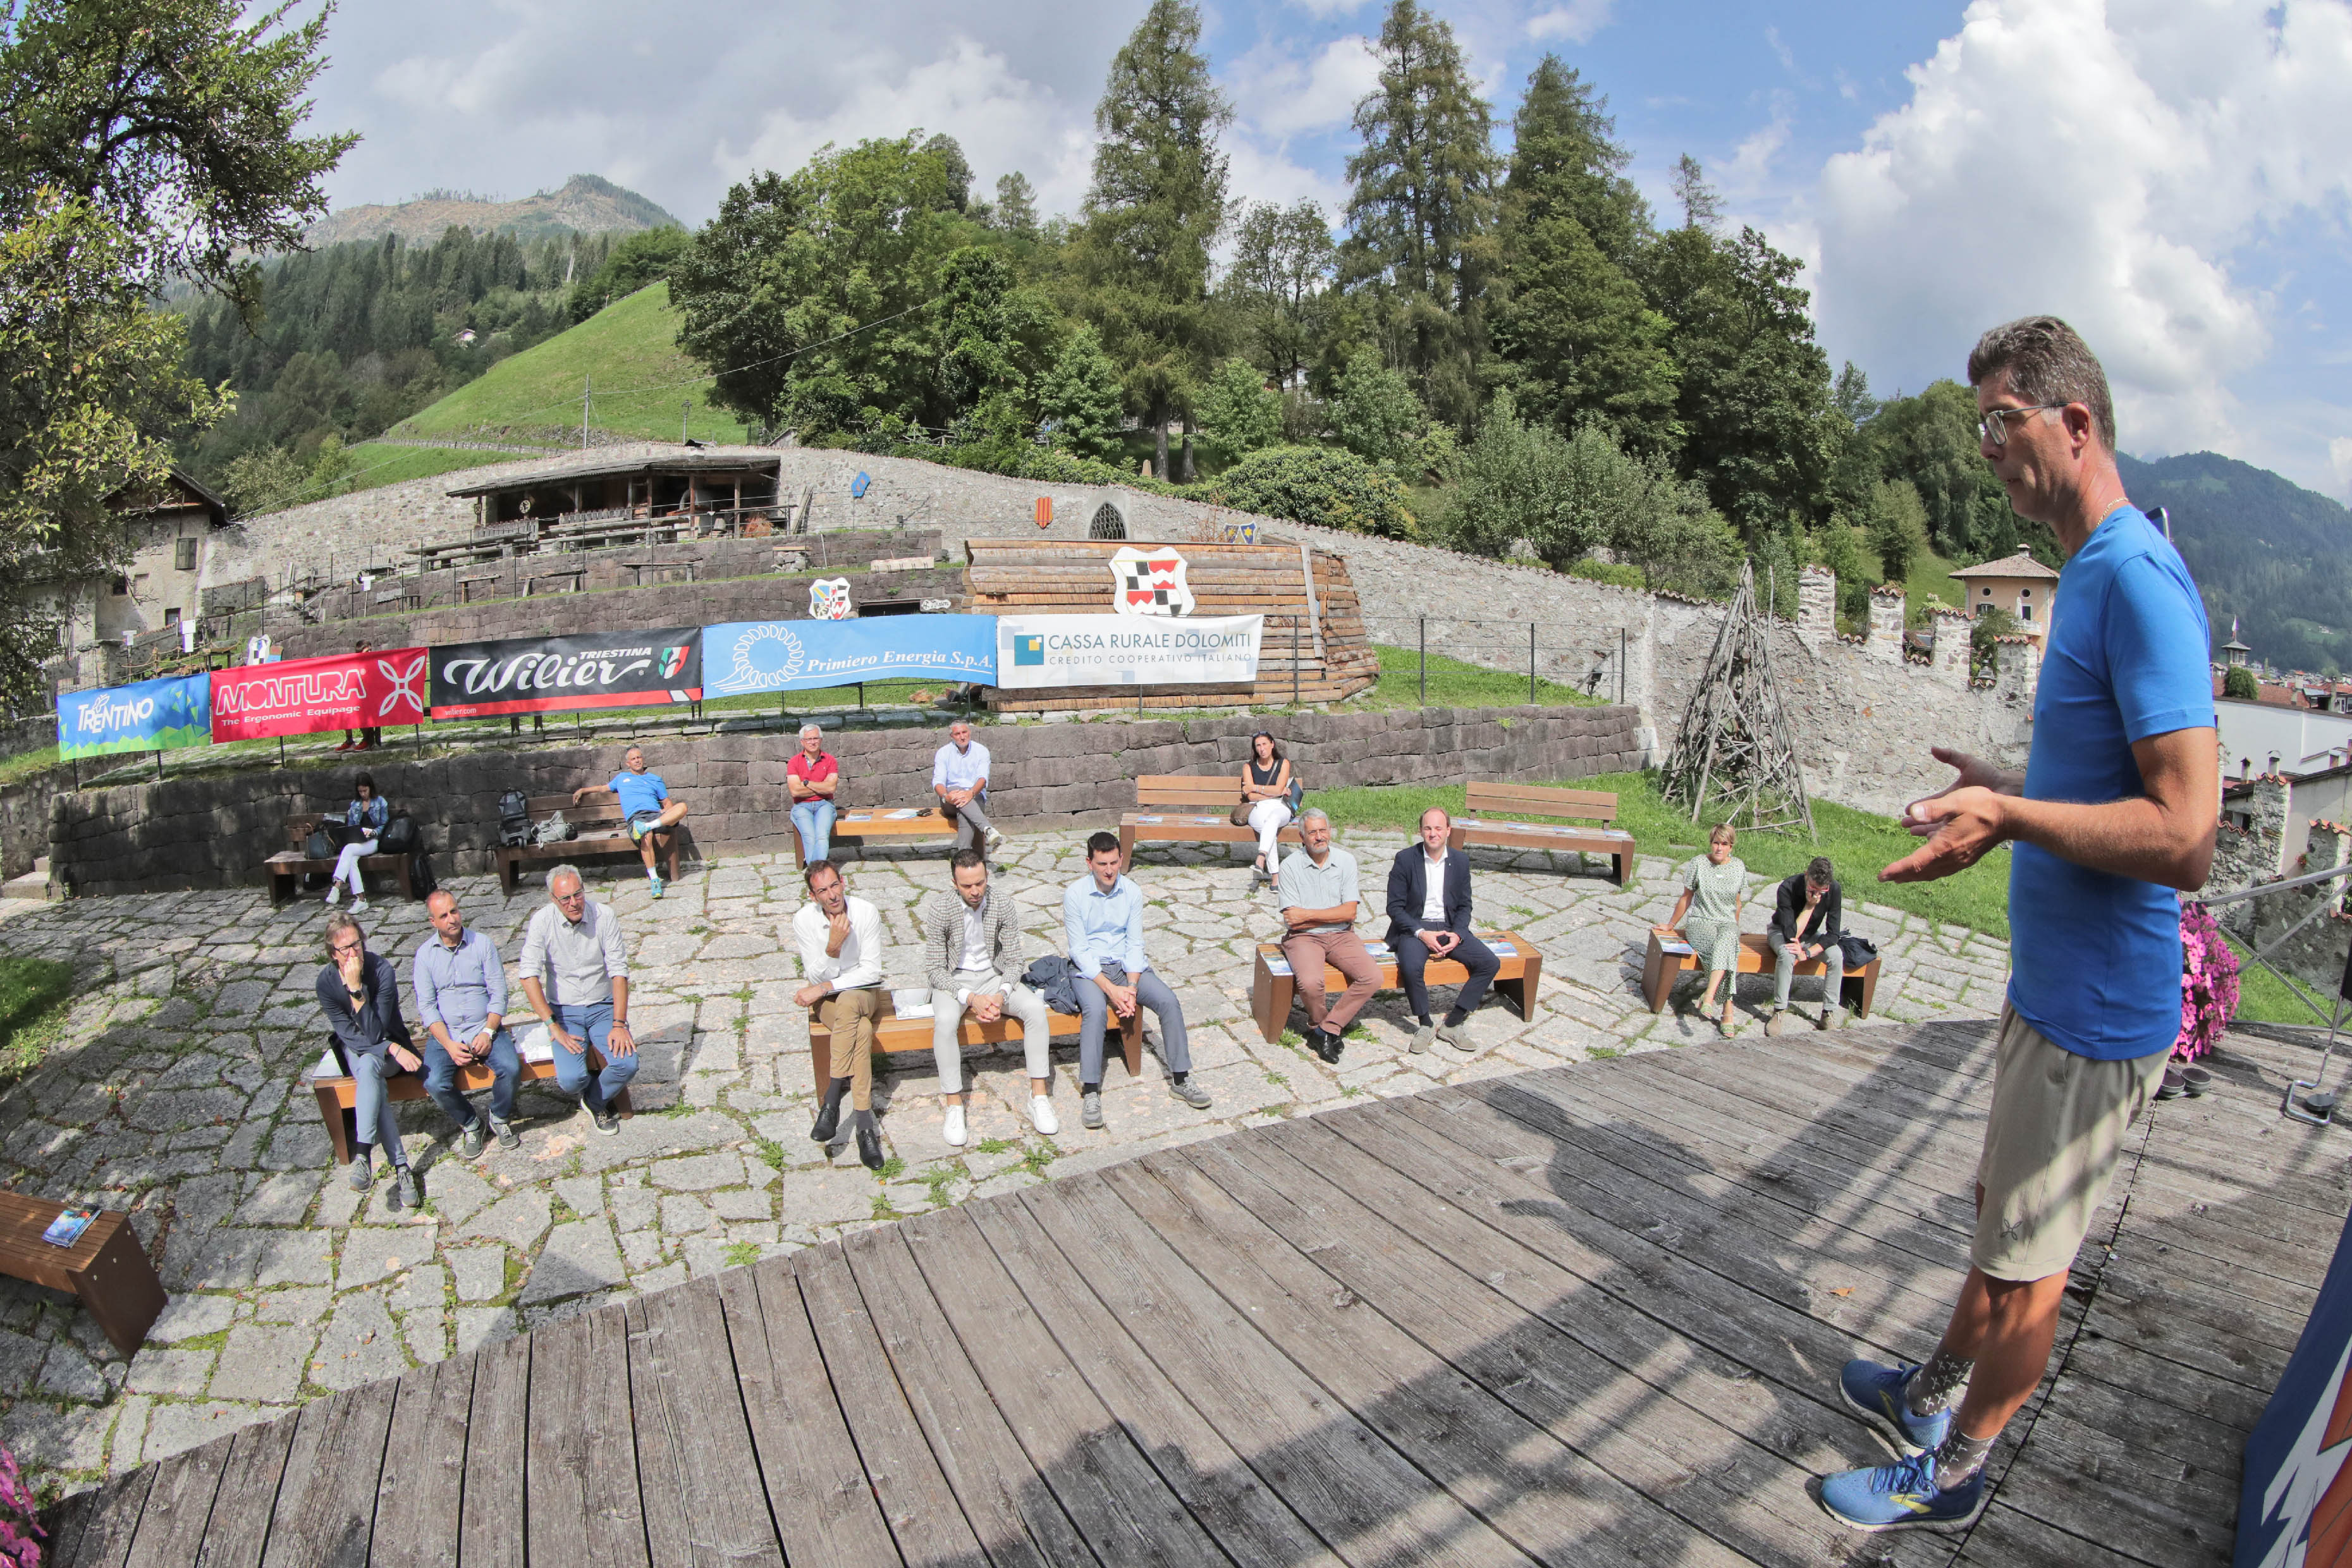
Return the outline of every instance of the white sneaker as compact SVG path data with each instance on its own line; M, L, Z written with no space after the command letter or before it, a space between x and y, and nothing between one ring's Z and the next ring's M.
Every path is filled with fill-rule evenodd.
M1031 1112L1034 1129L1042 1135L1055 1136L1059 1131L1058 1120L1050 1099L1045 1096L1033 1096Z
M965 1109L962 1105L948 1105L945 1110L943 1137L946 1143L953 1147L963 1147L967 1141Z
M363 896L354 899L351 906L352 912L356 913L367 911L371 907L367 900Z
M1000 852L1005 841L1004 836L992 826L985 837L984 847L987 853L993 855Z
M331 908L339 904L343 889L339 882L331 883L322 900L326 907Z

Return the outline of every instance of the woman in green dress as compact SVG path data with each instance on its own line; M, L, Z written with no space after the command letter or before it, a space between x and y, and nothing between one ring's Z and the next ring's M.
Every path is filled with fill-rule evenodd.
M1682 868L1683 890L1667 922L1654 929L1662 936L1680 937L1692 947L1698 967L1707 972L1706 992L1699 1006L1703 1014L1713 1008L1718 982L1723 984L1723 1003L1717 1031L1727 1037L1734 1033L1734 1001L1739 946L1739 924L1747 873L1743 863L1732 854L1737 836L1729 824L1717 824L1711 831L1707 854L1689 860Z

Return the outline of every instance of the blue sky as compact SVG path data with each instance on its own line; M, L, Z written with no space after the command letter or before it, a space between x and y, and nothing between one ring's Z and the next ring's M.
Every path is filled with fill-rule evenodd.
M2108 363L2125 447L2148 457L2207 447L2263 465L2342 500L2352 495L2352 341L2336 303L2352 281L2352 0L1978 0L1974 3L1696 4L1694 0L1437 0L1496 105L1498 144L1528 69L1553 48L1608 96L1637 179L1665 215L1668 170L1687 151L1708 166L1734 222L1753 222L1806 261L1823 345L1887 393L1958 372L1976 331L2017 313L2053 309L2074 321ZM1086 185L1092 110L1109 58L1143 10L1142 1L870 0L856 6L730 0L408 0L344 8L333 22L317 120L365 133L330 188L337 205L400 200L436 185L520 195L582 171L606 174L698 223L747 171L795 165L820 144L925 127L958 135L985 184L1019 167L1052 210L1074 209ZM1236 195L1343 204L1350 104L1368 84L1382 0L1203 4L1209 52L1238 113L1229 142Z

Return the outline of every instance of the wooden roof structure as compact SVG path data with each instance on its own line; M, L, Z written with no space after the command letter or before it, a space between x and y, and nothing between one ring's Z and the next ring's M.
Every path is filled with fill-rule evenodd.
M1031 690L993 689L989 700L998 710L1017 712L1101 707L1160 709L1325 703L1341 700L1371 686L1380 671L1344 557L1298 545L1177 542L1156 545L1182 556L1197 616L1264 616L1258 679L1254 686L1114 686ZM1112 615L1116 582L1110 562L1128 541L971 540L966 544L971 612L996 615Z
M1898 1563L1903 1568L2160 1568L2228 1561L2245 1436L2284 1369L2344 1219L2347 1195L2329 1130L2284 1121L2273 1108L2309 1052L2234 1034L2212 1059L2214 1092L2152 1105L2138 1122L2067 1289L2052 1373L1991 1455L1987 1511L1967 1535L1858 1536L1828 1520L1807 1492L1811 1477L1885 1458L1836 1393L1844 1358L1916 1359L1934 1344L1966 1262L1977 1142L1992 1089L1991 1025L1973 1022L1707 1045L1478 1080L1255 1128L924 1215L575 1316L229 1434L76 1495L52 1518L54 1563L820 1564L839 1568L1276 1564L1331 1568Z

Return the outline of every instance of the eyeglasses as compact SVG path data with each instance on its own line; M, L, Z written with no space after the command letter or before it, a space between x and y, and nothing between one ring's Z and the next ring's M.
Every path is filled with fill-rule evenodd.
M1985 411L1980 418L1979 428L1980 440L1988 442L1997 449L2005 447L2008 437L2005 421L2012 416L2063 408L2071 405L2064 403L2053 403L2012 408L1995 408Z

